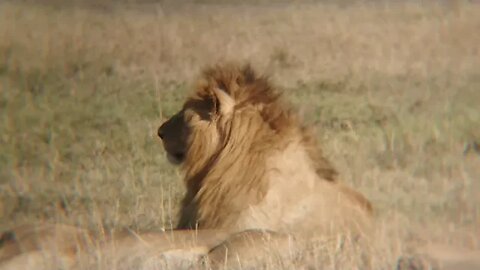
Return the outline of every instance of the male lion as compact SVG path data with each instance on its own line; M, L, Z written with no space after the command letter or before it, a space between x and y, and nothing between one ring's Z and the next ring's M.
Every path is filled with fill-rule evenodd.
M109 253L113 251L121 261L140 253L143 262L157 254L172 254L182 256L187 253L206 255L211 267L234 266L235 259L249 263L258 258L260 253L270 253L273 246L281 253L289 252L303 239L343 235L358 238L367 234L371 222L372 208L368 200L358 193L337 181L337 173L323 155L309 130L301 125L295 112L284 103L280 94L269 82L267 78L256 75L249 65L241 66L226 64L205 69L193 94L189 97L180 111L160 126L158 132L170 161L180 165L185 174L186 194L183 199L177 230L163 233L137 233L109 234L100 241L80 241L82 245L54 245L60 248L60 258L68 258L68 266L78 266L79 251L94 249ZM24 253L18 251L19 243L29 243L34 236L25 236L13 241L7 238L6 264L13 269L27 258L37 258L39 249L35 244ZM65 237L61 234L51 242L56 243Z
M187 194L183 200L178 229L226 229L237 232L249 229L266 229L278 232L320 233L325 230L344 228L363 230L361 226L369 222L371 214L371 205L362 195L340 184L336 179L337 174L315 143L309 131L300 124L295 113L283 103L280 95L270 84L266 78L257 76L249 66L222 65L205 70L195 92L185 103L181 111L164 123L157 131L162 140L169 159L174 163L181 164L184 171Z
M183 200L178 229L222 229L233 233L254 229L304 237L333 235L346 233L361 236L367 232L371 222L372 208L370 202L360 194L338 182L336 172L318 147L309 130L301 125L295 112L283 102L281 96L265 77L257 76L249 65L241 66L226 64L209 68L205 70L193 94L189 97L180 111L164 123L158 130L158 135L162 139L168 158L172 163L180 164L185 174L187 193Z

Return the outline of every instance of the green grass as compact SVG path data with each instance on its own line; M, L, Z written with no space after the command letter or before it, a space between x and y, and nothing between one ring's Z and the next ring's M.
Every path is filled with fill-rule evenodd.
M480 222L480 157L474 150L464 154L465 147L480 142L480 34L480 5L459 2L455 9L433 4L385 4L339 6L321 3L304 6L262 6L259 12L253 4L239 7L223 6L164 7L160 6L99 9L0 3L0 229L31 221L55 221L92 227L99 223L109 227L130 227L136 229L170 228L175 221L175 212L183 191L180 174L166 160L156 131L161 122L178 110L202 67L226 59L252 62L260 71L272 75L272 80L299 109L306 122L315 127L328 156L338 168L343 179L366 194L375 206L381 228L375 245L382 253L378 266L392 266L399 254L411 252L409 241L438 242L471 248L480 246L480 239L474 236Z

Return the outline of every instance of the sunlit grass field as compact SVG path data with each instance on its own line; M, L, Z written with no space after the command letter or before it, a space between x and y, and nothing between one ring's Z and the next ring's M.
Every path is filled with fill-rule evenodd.
M119 4L111 1L98 5L52 2L39 4L2 1L0 5L0 229L37 221L59 222L93 228L101 225L111 228L127 227L135 230L168 229L174 226L179 201L183 193L181 175L166 159L156 132L159 124L179 109L201 68L222 61L251 62L259 72L270 76L272 81L298 109L306 122L315 127L326 153L339 170L343 180L364 193L375 205L378 227L377 236L372 246L375 251L372 269L393 269L399 256L412 254L419 245L438 243L468 249L480 249L480 5L466 1L418 2L317 2L305 4L261 3L235 4L223 0L222 4L208 3ZM341 259L337 264L332 263L325 269L343 269L339 265L351 263Z

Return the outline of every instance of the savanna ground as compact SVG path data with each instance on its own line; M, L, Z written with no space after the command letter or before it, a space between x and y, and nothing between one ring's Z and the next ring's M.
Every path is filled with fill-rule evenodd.
M110 228L127 227L134 229L168 229L175 223L177 206L183 193L180 174L166 161L156 130L162 121L179 109L192 81L203 66L223 60L249 61L263 73L270 74L275 84L280 86L308 123L314 126L328 156L338 168L344 181L362 191L375 204L378 225L375 239L371 244L373 251L371 268L393 269L399 256L412 254L418 246L436 243L467 250L480 249L480 4L466 1L444 2L318 2L298 4L260 2L243 4L221 3L147 3L98 1L93 4L77 1L10 2L2 1L0 9L0 229L35 221L48 221L79 225L95 229L101 224ZM313 256L314 268L354 269L354 259L333 251L325 255L318 246L309 256Z

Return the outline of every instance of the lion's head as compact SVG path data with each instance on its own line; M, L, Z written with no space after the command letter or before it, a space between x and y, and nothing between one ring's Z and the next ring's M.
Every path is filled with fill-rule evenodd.
M230 136L232 121L241 119L243 115L256 115L275 129L280 129L283 121L285 121L284 117L267 117L272 114L265 111L270 110L279 96L270 87L265 78L258 78L249 66L240 68L233 65L209 68L204 72L204 76L200 81L194 94L188 98L181 111L162 124L158 131L158 136L162 138L167 155L171 162L177 164L185 164L188 168L189 162L202 163L209 162L222 150Z
M184 104L182 109L168 120L162 124L158 130L158 136L162 139L169 161L175 164L182 164L187 166L192 162L204 162L212 157L219 150L219 146L221 142L222 132L225 128L222 124L229 116L227 110L232 110L233 104L229 104L231 99L221 89L216 88L208 90L202 95L191 96Z

